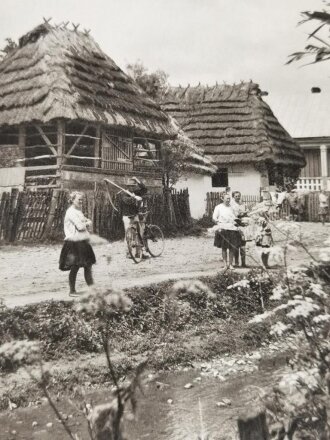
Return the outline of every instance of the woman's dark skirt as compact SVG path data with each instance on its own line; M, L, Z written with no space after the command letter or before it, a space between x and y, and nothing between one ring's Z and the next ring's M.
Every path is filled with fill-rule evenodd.
M215 247L221 248L224 250L230 249L234 251L238 249L242 246L242 241L241 236L238 230L219 230L221 231L216 231L215 235L214 244Z
M59 265L60 270L65 271L70 270L74 266L83 267L87 267L92 265L96 263L95 255L91 245L87 240L79 241L72 241L66 240L63 245L60 256Z

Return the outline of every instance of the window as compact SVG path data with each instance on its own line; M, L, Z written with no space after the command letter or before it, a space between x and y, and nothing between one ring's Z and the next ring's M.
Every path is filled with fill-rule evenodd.
M217 172L212 176L212 187L227 187L228 185L228 169L226 168L219 168Z
M159 165L160 154L159 145L155 143L151 142L147 140L140 140L136 139L133 145L134 147L134 168L137 169L147 167L158 167Z

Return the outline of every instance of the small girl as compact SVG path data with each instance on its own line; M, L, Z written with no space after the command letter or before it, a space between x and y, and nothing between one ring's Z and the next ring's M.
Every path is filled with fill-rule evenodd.
M266 213L263 213L261 217L258 222L259 226L259 230L256 237L256 246L261 247L261 259L263 264L265 268L269 268L268 260L269 260L270 247L273 245L272 231L270 226L268 217Z
M69 296L77 296L75 288L77 274L80 267L84 267L84 274L85 280L88 286L93 285L92 266L96 261L94 252L89 242L89 233L88 228L91 226L92 222L84 216L82 212L83 194L79 192L73 192L70 196L71 206L67 209L64 220L64 224L65 240L61 251L59 265L60 270L65 271L70 271L69 276L69 285L70 289Z
M325 191L326 190L322 190L319 195L319 215L323 226L325 223L325 222L328 212L328 196Z

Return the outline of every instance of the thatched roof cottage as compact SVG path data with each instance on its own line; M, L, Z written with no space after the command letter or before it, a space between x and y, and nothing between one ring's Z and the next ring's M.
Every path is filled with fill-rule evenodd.
M0 188L27 187L36 189L56 187L92 190L96 182L102 180L105 175L111 174L118 183L125 183L129 175L137 175L147 180L149 185L157 188L161 186L161 176L159 168L161 142L173 138L176 134L167 114L151 99L100 48L87 32L66 29L66 25L56 28L45 22L20 38L18 47L7 55L0 63Z
M176 119L189 138L202 148L207 157L211 158L219 169L211 178L204 176L197 177L189 183L203 194L203 199L191 203L204 205L205 193L221 190L228 186L232 189L241 191L244 195L259 195L262 188L267 188L287 176L298 176L301 168L305 166L304 154L299 146L277 120L267 103L263 101L261 92L257 84L250 82L237 85L218 85L211 87L201 85L194 87L171 87L162 99L162 108Z

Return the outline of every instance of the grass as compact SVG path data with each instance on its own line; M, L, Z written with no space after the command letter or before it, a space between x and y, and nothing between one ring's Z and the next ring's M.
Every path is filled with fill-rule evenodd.
M249 275L252 288L227 290L227 287L240 279L238 274L220 274L215 277L204 278L202 281L210 287L215 294L213 300L208 300L203 293L193 294L178 294L178 304L175 319L171 319L172 309L164 310L164 299L172 290L173 282L168 282L129 290L127 294L132 299L133 307L127 315L115 317L110 323L112 355L117 374L121 376L127 374L143 359L148 359L148 368L156 370L164 370L180 365L190 365L194 362L208 360L226 353L232 354L260 348L261 343L269 339L269 330L266 325L248 325L247 318L261 311L260 296L260 286L253 285L255 277L252 271ZM43 359L53 371L50 392L72 394L78 385L97 386L107 384L109 380L102 352L101 342L96 319L77 312L73 303L53 301L10 309L3 309L0 313L0 343L16 339L41 340ZM7 374L16 371L18 365L1 363L0 367L5 378L10 379L4 389L0 401L0 409L8 409L8 399L20 407L40 398L40 391L32 381L22 379L17 382ZM262 287L265 291L265 300L272 287L267 280Z

